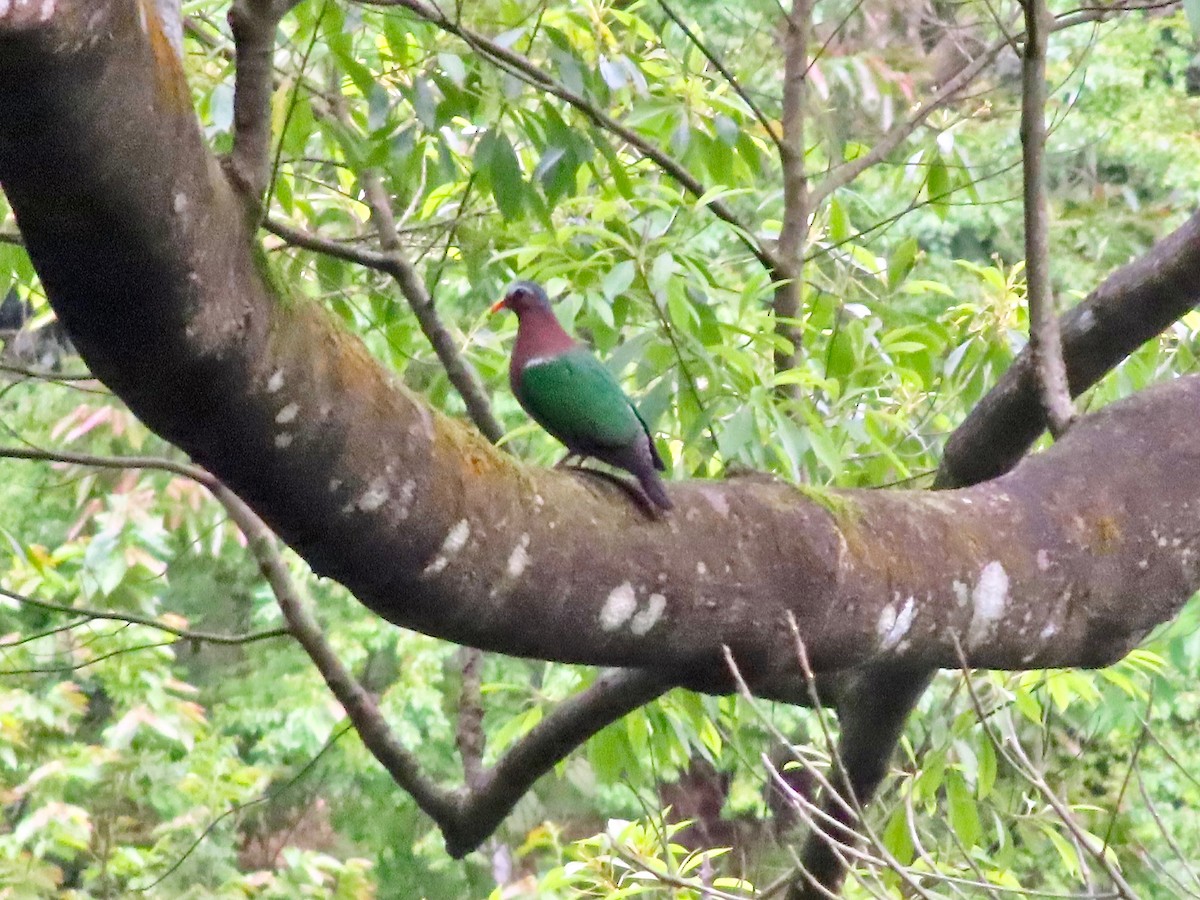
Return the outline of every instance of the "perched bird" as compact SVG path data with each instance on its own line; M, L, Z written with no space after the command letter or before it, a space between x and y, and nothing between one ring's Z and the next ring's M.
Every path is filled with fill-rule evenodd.
M491 307L492 314L507 307L518 316L518 333L510 365L510 386L521 405L532 418L567 447L572 456L592 457L635 475L646 497L655 506L666 511L673 506L656 471L666 469L642 417L609 371L585 347L570 337L559 324L542 287L531 281L518 281L509 288L504 298Z

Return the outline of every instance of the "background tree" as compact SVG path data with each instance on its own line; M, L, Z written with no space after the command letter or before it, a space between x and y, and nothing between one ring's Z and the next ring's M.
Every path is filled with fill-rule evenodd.
M411 0L362 6L253 0L223 4L12 2L0 14L0 182L16 219L1 250L19 297L48 319L47 300L91 371L52 373L16 360L5 396L7 615L4 877L25 891L220 892L539 896L622 890L821 895L888 895L1192 891L1195 830L1185 814L1194 783L1167 727L1188 714L1191 609L1175 616L1200 581L1195 559L1197 382L1184 377L1074 423L1065 385L1091 408L1190 367L1200 222L1179 219L1195 181L1185 95L1186 23L1170 6L894 8L848 4L486 4L454 10ZM556 445L526 422L501 384L511 335L482 316L513 274L539 279L633 390L679 475L672 518L651 521L606 481L515 462L552 460ZM731 859L670 844L663 802L698 817L687 846L737 845ZM1063 439L1004 478L1048 422ZM1062 320L1060 362L1053 299L1094 287ZM924 690L937 667L1031 670L947 678ZM915 704L920 711L891 770L892 750ZM418 808L435 822L457 864L450 864ZM956 491L851 490L901 483ZM1148 649L1125 653L1168 620ZM283 555L264 521L299 555Z

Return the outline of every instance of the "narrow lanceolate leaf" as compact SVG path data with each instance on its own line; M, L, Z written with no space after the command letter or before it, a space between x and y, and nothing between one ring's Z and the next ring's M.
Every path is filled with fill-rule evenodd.
M498 207L505 219L512 220L519 217L523 208L525 196L525 184L519 161L512 144L506 135L493 133L487 158L487 168L491 181L492 191Z

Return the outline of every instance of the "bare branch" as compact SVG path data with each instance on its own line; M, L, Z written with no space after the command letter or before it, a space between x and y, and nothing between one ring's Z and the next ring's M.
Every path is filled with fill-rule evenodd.
M937 111L958 97L1009 44L1011 38L1006 36L990 45L939 88L934 96L924 101L906 118L895 125L866 153L830 170L823 179L812 188L810 202L812 208L818 207L835 191L849 184L865 171L885 159ZM1050 33L1081 24L1103 20L1119 12L1142 7L1132 4L1128 6L1088 9L1053 19L1046 31ZM1018 40L1024 40L1024 33L1014 36Z
M398 237L390 200L377 170L371 170L363 174L362 181L366 200L379 233L380 244L385 252L383 269L394 278L452 383L462 398L473 422L492 443L498 442L504 434L504 428L493 413L489 397L476 372L459 351L453 338L438 314L424 282L403 253Z
M100 382L92 374L84 372L76 373L67 373L16 365L9 363L0 363L0 372L6 373L22 377L53 382L69 383L84 382L95 382L96 388L77 387L77 389L106 395L110 393L102 387Z
M67 463L113 469L150 469L164 471L194 480L211 490L218 482L216 478L200 467L162 457L140 456L103 456L62 451L51 451L22 447L0 447L0 458L35 460Z
M1049 269L1049 213L1045 177L1045 108L1047 96L1045 74L1049 15L1045 0L1023 0L1026 26L1022 67L1022 110L1020 132L1023 149L1025 242L1027 294L1030 323L1030 351L1039 386L1039 392L1051 432L1056 438L1063 435L1076 416L1069 392L1058 320Z
M152 628L186 640L226 645L238 645L288 635L287 629L279 628L232 635L192 630L171 626L153 618L76 606L70 606L41 600L0 587L0 595L19 603L53 612L82 616L89 620L115 621Z
M474 648L463 648L461 652L461 670L462 682L459 694L457 725L455 737L464 772L464 780L469 789L475 789L481 784L483 771L482 762L486 739L483 727L484 714L481 691L481 679L483 659L482 652Z
M246 537L249 546L272 590L287 623L288 630L306 652L334 695L342 705L364 744L398 784L411 795L420 808L445 829L452 826L461 798L459 793L443 789L428 780L421 772L418 760L400 743L384 719L371 695L359 684L337 658L318 623L294 583L270 530L246 504L224 485L218 484L211 489Z
M803 332L797 320L803 299L804 283L803 269L811 207L805 163L805 129L808 62L808 44L812 23L811 0L798 0L784 22L785 61L783 103L783 138L780 144L780 155L783 183L784 214L778 247L780 265L773 303L776 334L787 342L787 348L775 349L774 364L777 373L793 368L799 363ZM783 385L783 392L789 396L798 396L799 384Z
M281 238L289 244L357 264L372 269L390 274L394 264L392 257L386 253L353 245L347 242L324 237L318 234L300 229L273 217L264 218L263 228Z
M277 27L282 17L300 0L234 0L227 18L234 36L235 54L234 114L233 148L227 166L234 183L256 207L270 180L271 142L271 120L270 109L273 86L273 57Z

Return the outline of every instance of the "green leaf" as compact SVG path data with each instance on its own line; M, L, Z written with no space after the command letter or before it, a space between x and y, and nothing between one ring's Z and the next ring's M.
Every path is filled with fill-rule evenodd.
M608 165L609 172L617 189L621 196L628 200L634 200L636 196L633 186L626 172L624 167L607 141L599 132L593 130L592 135L594 145L606 161Z
M602 285L602 291L605 297L611 300L628 289L633 282L636 272L636 264L631 260L624 260L616 265L605 275Z
M467 70L461 58L455 54L446 52L440 52L437 57L440 70L458 87L462 87L466 80Z
M942 157L938 156L930 163L926 185L926 196L936 214L944 220L948 214L949 208L948 199L952 189L949 172Z
M670 143L672 153L678 158L682 158L687 152L691 139L691 128L686 116L682 116L678 124L671 134Z
M902 866L910 864L915 857L915 848L912 840L907 817L907 810L903 804L898 804L896 808L890 817L882 835L883 844Z
M427 79L418 77L414 79L412 94L410 100L417 118L427 130L434 130L437 126L437 101L432 83Z
M975 797L968 788L962 774L956 770L948 770L945 784L950 825L963 843L969 848L979 845L983 833Z
M915 238L910 237L900 242L889 257L887 278L889 287L895 289L907 276L915 264L920 246Z
M490 148L486 152L487 165L491 183L493 195L502 214L506 220L514 220L520 217L523 208L525 195L525 185L519 161L509 138L504 133L490 132L484 137L492 136Z
M735 146L740 136L740 127L733 119L726 115L722 114L718 114L714 120L714 129L719 140L731 148Z
M986 799L991 793L995 783L997 772L997 759L994 747L991 740L986 738L980 741L977 755L978 763L976 778L976 797L981 800Z
M840 199L836 196L830 199L829 214L829 237L836 244L844 243L850 236L852 231L848 214Z
M1200 41L1200 0L1183 0L1182 5L1188 22L1196 39Z

